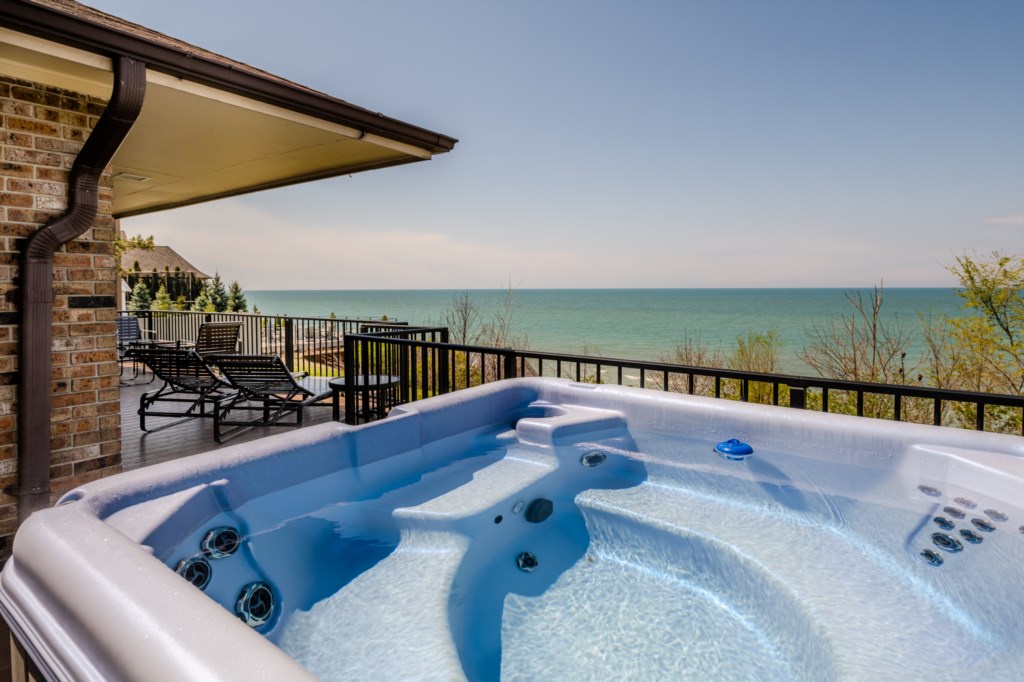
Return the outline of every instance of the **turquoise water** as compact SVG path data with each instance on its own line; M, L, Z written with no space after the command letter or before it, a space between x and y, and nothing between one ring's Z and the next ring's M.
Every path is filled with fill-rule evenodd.
M833 319L854 312L844 296L848 289L603 289L558 290L520 289L513 292L512 334L527 337L530 349L656 361L688 336L697 336L728 353L734 349L736 337L751 331L766 331L776 325L783 344L783 371L804 374L813 372L797 357L814 325L827 325ZM296 316L327 316L387 318L417 324L438 324L458 291L446 290L383 290L379 291L249 291L246 298L263 313ZM918 314L955 315L960 311L960 301L953 289L941 288L885 289L882 313L889 323L901 322L914 337L911 356L923 350ZM502 290L470 290L484 320L492 319L503 304L506 292ZM866 299L871 290L862 290Z

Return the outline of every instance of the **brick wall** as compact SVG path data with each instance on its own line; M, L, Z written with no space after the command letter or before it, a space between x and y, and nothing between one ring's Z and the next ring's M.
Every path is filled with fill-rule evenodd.
M53 501L74 486L120 471L120 421L116 351L115 296L118 285L112 251L115 228L111 213L112 184L109 169L101 179L98 215L91 228L83 235L62 247L54 257L54 281L51 464ZM26 237L64 212L67 200L68 174L75 157L104 108L105 101L54 88L0 77L0 216L2 228L0 235L0 490L16 484L18 324L17 271ZM16 498L0 492L0 562L10 555L10 540L17 526Z

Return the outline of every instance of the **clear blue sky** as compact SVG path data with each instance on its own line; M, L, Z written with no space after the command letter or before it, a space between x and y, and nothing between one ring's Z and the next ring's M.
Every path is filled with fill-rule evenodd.
M854 0L679 0L673 1L527 0L517 2L292 0L288 2L91 0L88 4L358 104L461 139L454 151L431 161L125 220L126 232L153 234L207 271L217 270L248 288L500 288L510 281L524 288L573 287L861 286L952 286L944 266L963 251L1024 253L1024 1Z

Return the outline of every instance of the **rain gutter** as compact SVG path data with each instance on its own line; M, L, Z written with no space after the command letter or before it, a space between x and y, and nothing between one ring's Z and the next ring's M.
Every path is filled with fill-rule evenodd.
M20 327L18 406L18 485L11 493L19 498L19 522L24 520L33 512L49 506L52 369L53 257L61 246L84 233L92 226L98 210L98 190L100 177L133 126L141 111L146 87L146 63L124 56L113 57L114 83L110 101L75 160L70 173L67 210L62 216L32 234L26 243L20 275L20 297L22 322Z

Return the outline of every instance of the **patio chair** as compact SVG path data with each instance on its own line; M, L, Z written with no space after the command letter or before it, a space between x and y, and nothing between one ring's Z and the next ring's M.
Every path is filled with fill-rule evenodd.
M151 369L156 377L164 381L162 388L142 394L138 412L140 419L140 431L154 432L183 422L193 418L210 418L215 416L217 404L221 401L233 399L237 393L225 381L212 370L194 349L184 349L156 346L140 348L134 351L134 355ZM146 417L178 417L174 422L162 424L156 428L147 428ZM185 409L171 410L157 403L168 403L188 405ZM208 404L214 407L213 411L207 412L206 408Z
M205 357L209 363L219 369L228 383L238 394L231 399L219 401L215 407L214 426L214 437L219 444L224 436L246 427L259 426L301 426L305 407L321 404L328 407L332 404L324 401L332 397L332 390L328 383L331 379L322 377L305 377L293 374L278 355L226 355L222 354ZM260 411L260 416L247 420L229 420L229 414L233 411L248 411ZM290 413L294 413L294 421L280 421ZM223 426L238 427L225 431L221 430Z
M199 328L194 348L200 356L234 354L238 352L238 344L242 322L203 322Z
M117 347L119 366L119 375L123 374L125 360L132 360L133 372L133 379L138 377L138 361L134 356L134 352L144 345L151 344L156 339L153 331L147 329L145 338L137 315L122 315L117 318Z

